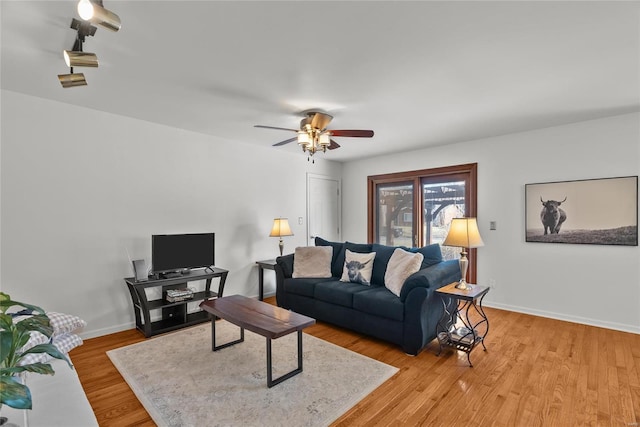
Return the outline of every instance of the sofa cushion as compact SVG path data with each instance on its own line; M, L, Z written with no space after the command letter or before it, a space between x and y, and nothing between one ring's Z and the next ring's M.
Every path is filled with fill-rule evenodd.
M372 251L377 253L374 263L371 284L384 285L384 276L386 272L388 263L392 255L396 248L401 248L409 252L416 253L421 253L423 256L423 260L419 269L423 269L443 261L440 244L431 244L424 247L412 248L401 246L390 246L374 243L372 246Z
M358 311L382 317L399 321L404 321L404 304L397 296L392 293L385 287L380 286L378 287L370 287L364 291L353 294L353 308Z
M399 297L405 281L408 277L420 270L420 267L423 260L423 255L420 253L412 253L398 247L393 253L389 261L385 275L384 283L386 288Z
M332 277L331 265L332 253L332 247L328 246L318 246L314 247L296 247L294 257L293 278L323 278Z
M288 293L310 297L314 297L314 290L317 283L324 281L331 280L335 280L330 278L325 279L313 278L285 278L283 282L283 289Z
M314 294L314 298L318 300L351 308L353 305L353 298L354 294L364 291L371 287L357 283L346 282L342 282L335 280L318 283L315 287Z
M376 253L376 257L374 261L371 283L377 285L384 286L384 277L387 267L388 262L396 248L395 246L391 246L374 243L372 246L372 251Z
M423 260L420 269L423 269L436 264L443 261L440 244L431 244L426 246L417 248L405 248L410 252L417 253L421 253L423 256Z
M341 278L340 279L341 282L347 282L358 283L366 285L370 285L375 255L375 252L362 254L351 251L347 249L345 252L345 262Z
M315 237L315 246L330 246L333 248L332 261L331 260L332 276L335 277L341 277L343 264L338 265L337 260L343 249L344 243L342 242L333 242L325 240L319 237Z

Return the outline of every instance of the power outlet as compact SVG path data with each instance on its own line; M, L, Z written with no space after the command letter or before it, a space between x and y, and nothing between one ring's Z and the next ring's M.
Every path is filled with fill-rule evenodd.
M303 217L298 217L298 223L299 225L303 225Z
M494 289L497 288L496 281L496 280L491 278L491 279L488 280L488 285L489 287Z

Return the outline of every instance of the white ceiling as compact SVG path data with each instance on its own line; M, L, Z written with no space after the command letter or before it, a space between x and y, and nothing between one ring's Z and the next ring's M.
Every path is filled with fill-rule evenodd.
M63 89L56 76L67 72L61 52L72 47L76 33L68 27L76 14L75 1L6 1L1 1L1 76L3 89L207 134L233 141L266 147L295 135L281 131L253 128L253 124L297 128L304 109L321 108L335 116L329 129L374 129L374 139L335 138L343 147L323 155L337 161L462 141L626 113L640 111L640 1L507 2L293 1L132 1L104 0L104 5L122 18L122 29L116 33L98 27L95 37L87 37L83 50L98 54L100 68L76 68L76 72L84 72L89 86ZM273 150L299 150L295 142Z

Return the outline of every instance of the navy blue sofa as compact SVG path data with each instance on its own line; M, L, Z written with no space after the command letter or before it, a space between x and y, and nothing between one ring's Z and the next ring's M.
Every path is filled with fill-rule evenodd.
M402 248L410 251L423 253L424 258L420 270L406 279L398 298L383 285L388 262L396 247L376 244L359 244L348 242L331 242L316 237L316 246L333 246L333 251L331 271L333 278L293 278L294 253L276 258L276 297L278 306L330 323L387 341L401 346L404 352L415 356L436 337L437 323L443 312L443 305L440 297L435 294L435 290L452 282L460 280L460 268L457 260L443 261L439 244L435 244L420 248ZM346 248L353 252L365 253L376 252L370 286L357 283L341 282Z

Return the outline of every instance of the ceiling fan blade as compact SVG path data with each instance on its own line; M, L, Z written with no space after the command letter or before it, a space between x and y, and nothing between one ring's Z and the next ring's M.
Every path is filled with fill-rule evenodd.
M297 133L299 131L295 129L294 129L278 127L261 125L254 125L254 127L259 128L272 129L279 130L292 131Z
M331 136L340 137L360 137L369 138L374 136L374 130L329 130Z
M297 137L294 137L289 139L273 144L273 146L279 146L287 144L296 140L297 140Z
M335 149L340 148L340 145L336 142L334 140L330 140L330 145L328 147L329 150L331 150Z

